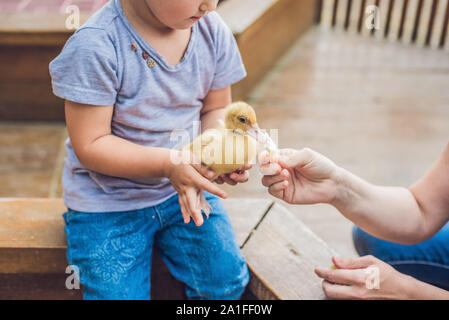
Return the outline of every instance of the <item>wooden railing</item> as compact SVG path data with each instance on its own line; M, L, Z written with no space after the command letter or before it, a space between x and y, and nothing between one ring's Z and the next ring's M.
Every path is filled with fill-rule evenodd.
M449 49L449 0L320 0L321 14L318 19L318 22L325 27L338 29L374 37L381 39L385 39L435 48L444 48Z

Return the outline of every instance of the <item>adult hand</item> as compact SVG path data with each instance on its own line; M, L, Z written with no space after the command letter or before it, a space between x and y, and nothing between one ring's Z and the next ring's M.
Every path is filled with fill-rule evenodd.
M408 299L408 293L406 288L411 287L409 284L416 280L410 277L400 273L388 264L370 255L352 259L332 257L332 259L337 269L316 268L315 273L321 278L323 278L322 286L324 292L327 297L335 299Z
M336 196L338 167L330 160L322 155L312 150L306 148L301 150L287 149L280 149L278 155L277 159L270 158L268 153L264 152L259 155L260 171L264 176L262 179L262 184L267 187L270 194L291 204L300 204L331 203Z

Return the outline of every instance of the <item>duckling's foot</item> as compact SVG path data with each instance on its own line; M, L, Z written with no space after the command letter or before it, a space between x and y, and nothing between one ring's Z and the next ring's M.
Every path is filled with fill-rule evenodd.
M199 193L199 198L200 206L201 210L203 210L207 218L209 218L209 215L212 209L212 208L206 199L204 195L204 193L202 189Z

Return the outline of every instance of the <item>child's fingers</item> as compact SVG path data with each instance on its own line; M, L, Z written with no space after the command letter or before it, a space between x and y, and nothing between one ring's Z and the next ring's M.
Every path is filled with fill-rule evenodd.
M254 166L251 164L246 164L241 168L240 167L239 171L245 171L249 170Z
M227 196L226 192L224 191L216 185L211 182L203 177L202 176L198 176L198 180L194 181L196 187L207 191L222 198L226 198Z
M208 179L211 179L215 176L215 172L200 164L192 164L193 167L204 177Z
M231 176L227 174L223 174L225 175L222 175L223 180L228 184L232 185L236 185L238 183L229 177Z
M190 214L186 207L186 203L185 195L179 195L179 201L183 218L183 219L186 224L190 222Z
M223 178L220 176L218 177L213 181L218 184L223 184L224 182Z
M230 178L234 181L239 183L243 183L248 181L249 177L249 171L247 171L245 170L240 173L234 172L229 175Z
M201 226L203 223L203 217L201 213L201 209L197 206L198 202L198 193L193 188L189 188L186 193L187 201L187 202L191 216L197 226Z
M280 172L280 174L268 176L264 176L262 179L262 184L267 187L269 187L274 184L285 180L288 179L289 175L289 174L288 170L284 169Z

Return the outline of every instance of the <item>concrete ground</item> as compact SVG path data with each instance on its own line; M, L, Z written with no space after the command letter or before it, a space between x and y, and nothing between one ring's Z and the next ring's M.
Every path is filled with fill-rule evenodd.
M274 68L270 73L251 94L249 101L256 109L260 126L267 129L278 129L279 146L295 148L309 147L327 156L339 165L375 184L408 186L424 174L449 141L449 56L447 52L385 42L343 33L326 31L317 27L295 43L286 55L273 62ZM60 175L65 155L62 144L66 136L66 130L63 123L0 123L0 197L61 197ZM327 205L293 206L286 205L318 235L344 256L355 256L350 234L351 223L340 215L337 210ZM269 197L265 188L261 186L258 171L254 168L249 182L235 187L225 187L231 197Z

